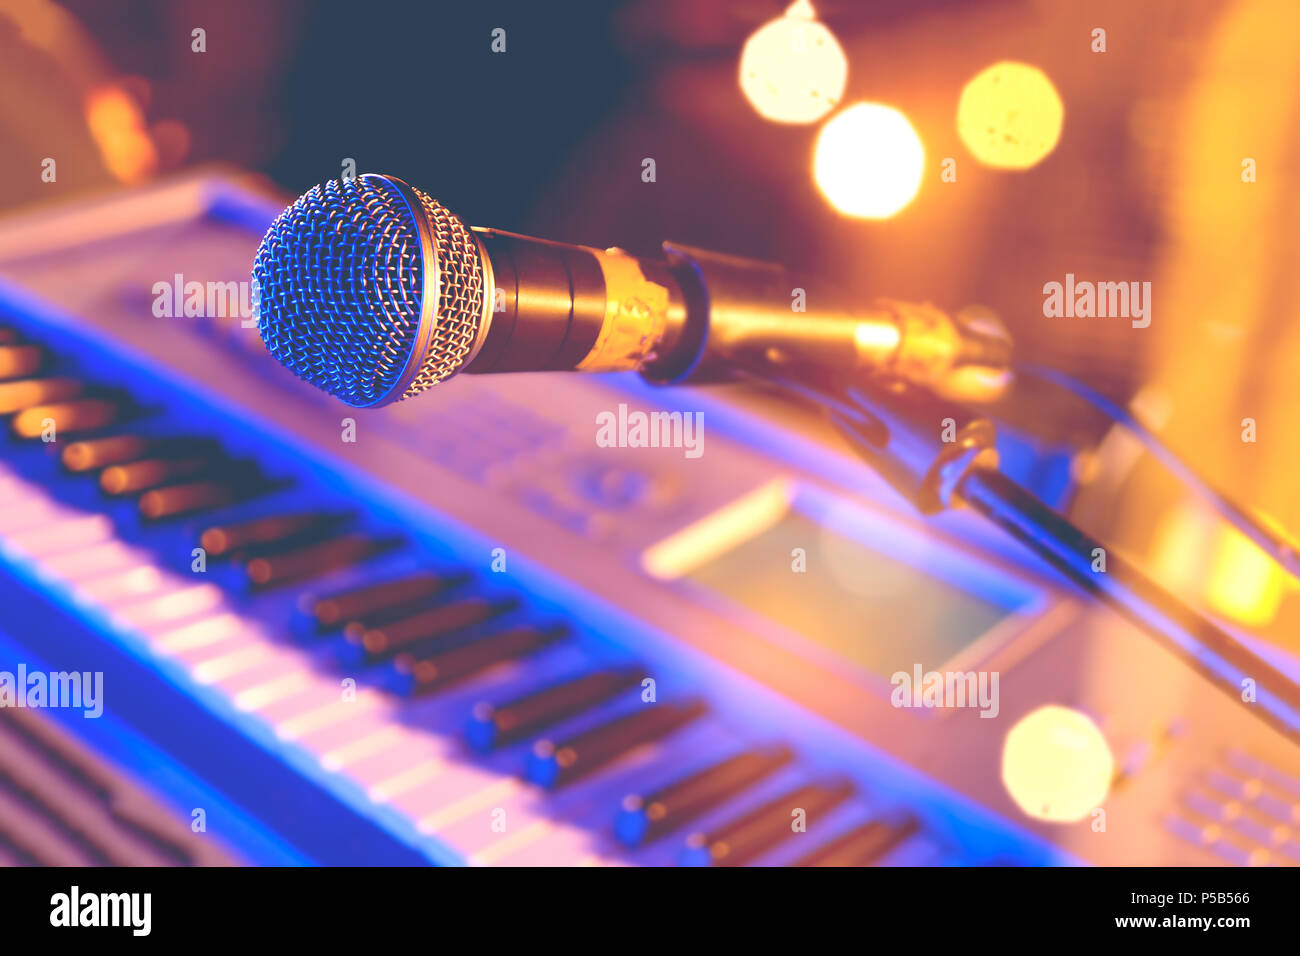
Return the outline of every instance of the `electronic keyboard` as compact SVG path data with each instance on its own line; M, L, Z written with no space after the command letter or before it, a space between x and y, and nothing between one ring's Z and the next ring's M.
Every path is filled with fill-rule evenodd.
M1295 746L1109 611L1087 605L1046 568L965 513L923 521L806 413L745 392L655 389L630 376L461 376L414 400L371 412L344 407L295 380L262 353L254 322L230 307L278 202L224 175L202 175L66 210L10 219L0 237L0 665L102 673L108 731L73 711L29 711L24 719L54 728L106 762L205 851L141 856L166 862L495 865L948 865L1300 863L1300 756ZM1049 703L1088 713L1104 733L1117 767L1102 811L1073 824L1049 823L1018 805L1004 784L1003 738L1019 718ZM899 707L890 676L919 669L999 674L997 710ZM597 443L598 416L658 411L702 414L702 452ZM21 850L15 823L0 813L0 857L41 862L40 847ZM150 760L120 758L122 734L148 750ZM201 292L192 315L175 314L192 282ZM18 799L0 764L0 802ZM188 824L204 808L205 830Z

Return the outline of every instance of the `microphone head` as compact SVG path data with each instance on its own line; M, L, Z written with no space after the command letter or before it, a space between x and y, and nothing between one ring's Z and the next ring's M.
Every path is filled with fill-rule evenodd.
M474 357L486 332L491 293L490 264L476 236L458 218L421 191L393 177L371 174L315 186L281 213L271 225L258 250L253 269L260 335L269 353L299 377L355 407L374 407L409 397L458 372Z

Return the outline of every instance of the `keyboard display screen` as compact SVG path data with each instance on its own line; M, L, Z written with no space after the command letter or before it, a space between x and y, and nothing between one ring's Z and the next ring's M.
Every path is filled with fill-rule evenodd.
M1026 602L1006 593L990 599L948 583L936 571L946 556L937 548L909 547L903 561L822 524L798 510L791 510L772 526L730 550L690 570L685 577L815 641L849 661L887 678L898 671L912 672L915 665L936 670Z

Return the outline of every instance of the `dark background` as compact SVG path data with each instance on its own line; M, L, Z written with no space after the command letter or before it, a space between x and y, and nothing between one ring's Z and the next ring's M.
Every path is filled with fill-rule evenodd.
M1135 400L1170 444L1220 485L1287 521L1300 520L1290 476L1300 464L1300 433L1294 427L1300 334L1294 290L1294 223L1300 211L1300 86L1294 69L1300 9L1293 0L823 0L812 5L846 51L850 72L842 106L867 99L904 111L925 144L928 165L920 192L908 207L885 222L846 218L829 207L811 179L811 157L820 123L797 126L765 122L746 102L736 78L745 38L789 6L782 0L625 0L621 2L337 2L333 0L19 0L0 13L0 145L13 173L0 179L0 209L64 201L217 164L237 173L252 172L287 201L356 160L358 172L387 172L419 185L470 223L651 255L665 239L814 269L863 295L991 307L1013 331L1018 357L1071 372L1120 401ZM991 63L1010 59L1037 65L1052 79L1065 105L1064 131L1054 152L1030 170L1000 171L978 165L957 137L954 119L963 84ZM1043 285L1070 273L1086 281L1152 281L1155 322L1135 331L1126 322L1044 318ZM136 104L138 132L157 156L130 177L109 170L86 127L85 96L107 85ZM1066 395L1018 385L1004 416L1054 442L1096 446L1108 423ZM1272 442L1242 449L1240 421L1258 419ZM1143 505L1126 520L1146 538L1160 509ZM46 156L59 156L59 182L43 183L36 171ZM1259 158L1259 184L1240 182L1242 156ZM1158 477L1143 499L1163 504L1174 491ZM939 163L950 156L958 163L958 182L940 182ZM190 32L207 30L207 53L192 53ZM491 52L494 27L506 28L506 53ZM1104 55L1089 48L1098 26L1109 34ZM656 159L657 182L640 180L645 157Z

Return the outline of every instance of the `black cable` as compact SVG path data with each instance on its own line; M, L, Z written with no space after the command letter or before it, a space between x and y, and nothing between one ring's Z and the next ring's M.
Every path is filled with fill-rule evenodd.
M1235 502L1199 475L1130 412L1074 377L1049 367L1032 364L1017 364L1016 374L1027 374L1065 390L1086 402L1132 433L1148 451L1184 484L1214 508L1219 514L1293 576L1300 579L1300 556L1295 545L1284 532L1268 526L1257 516Z
M1077 586L1111 606L1211 680L1220 689L1242 704L1242 678L1254 680L1262 716L1289 737L1300 741L1300 685L1208 619L1151 580L1121 556L1110 551L1001 472L977 469L970 472L958 488L961 499L1067 576ZM1105 571L1093 571L1096 549L1105 553ZM1237 673L1232 676L1212 666L1217 663Z

